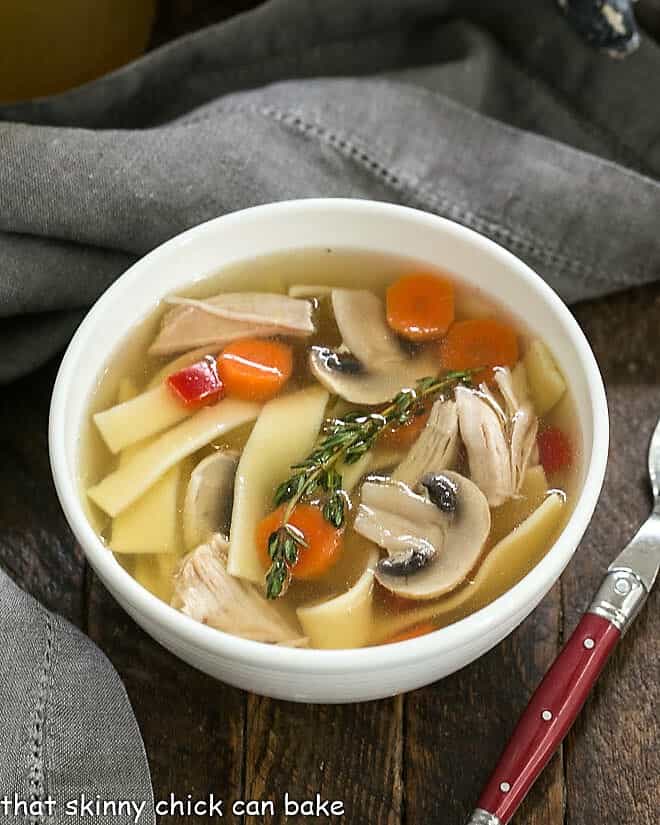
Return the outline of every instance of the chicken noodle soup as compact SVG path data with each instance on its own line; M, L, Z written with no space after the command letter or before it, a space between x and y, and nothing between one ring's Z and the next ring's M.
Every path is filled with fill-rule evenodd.
M284 253L239 264L166 299L110 361L92 403L80 472L91 520L117 559L143 586L192 618L228 633L265 643L326 648L345 648L399 641L435 630L482 607L518 582L547 552L569 516L581 475L578 431L570 391L539 331L527 329L511 312L461 282L460 276L422 263L360 251L319 249Z

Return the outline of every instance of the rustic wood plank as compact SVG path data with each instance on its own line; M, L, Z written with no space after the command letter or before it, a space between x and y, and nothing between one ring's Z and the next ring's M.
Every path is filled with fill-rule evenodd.
M84 611L83 599L84 557L77 546L60 508L51 477L48 452L48 412L57 363L51 363L27 377L3 387L0 410L0 563L17 584L35 596L42 603L82 627Z
M657 699L660 626L659 600L657 590L617 651L567 741L568 760L568 824L608 817L612 821L628 821L646 825L656 821L656 813L660 808L660 789L656 780L660 773L660 754L657 747L659 733ZM653 425L660 405L660 394L657 388L649 388L645 394L638 387L633 410L628 403L629 389L616 388L609 393L613 416L613 434L617 442L617 463L630 460L628 471L613 465L606 481L608 490L572 568L572 574L567 582L565 611L568 632L575 626L608 562L624 545L648 511L647 497L640 488L639 468L643 466L643 438L628 438L629 427L638 433L648 432Z
M620 551L650 511L650 495L645 468L647 443L660 411L660 287L655 286L578 307L576 314L596 352L607 384L611 418L611 453L605 487L594 519L564 579L564 609L567 633L572 631L611 559ZM645 825L656 822L660 803L660 751L657 745L660 734L660 724L657 710L658 666L660 659L660 597L656 590L609 664L567 740L567 825L580 825L586 821L628 822Z
M404 750L405 821L408 825L420 823L460 823L467 820L485 783L529 698L558 651L560 627L560 586L556 585L532 615L509 637L493 650L470 666L438 683L412 693L406 697L405 717L406 739ZM520 812L518 821L527 825L563 825L564 788L561 753L554 757L541 779L532 790Z
M401 823L402 791L403 702L401 698L351 705L302 705L249 696L246 761L246 794L248 798L260 800L272 799L281 801L286 790L293 800L314 799L317 792L326 800L341 800L344 804L345 816L319 820L386 825ZM286 816L280 803L274 817L246 817L246 823L285 823L308 822L310 818Z
M167 800L171 793L184 802L189 793L193 800L207 800L212 792L216 799L232 800L243 797L243 764L246 693L218 682L184 664L140 630L108 593L96 577L91 576L89 599L89 634L109 657L124 682L144 739L151 769L155 800ZM158 818L160 823L185 824L198 819L180 814Z

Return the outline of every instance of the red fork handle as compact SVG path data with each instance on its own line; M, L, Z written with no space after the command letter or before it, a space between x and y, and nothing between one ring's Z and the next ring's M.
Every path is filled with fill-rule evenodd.
M482 794L471 822L487 825L507 825L531 787L571 727L621 636L621 631L611 622L599 615L587 612L533 695Z

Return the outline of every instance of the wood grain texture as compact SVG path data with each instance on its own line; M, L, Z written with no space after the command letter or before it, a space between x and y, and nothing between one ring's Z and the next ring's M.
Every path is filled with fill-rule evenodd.
M212 793L218 798L233 800L243 796L243 762L246 694L214 680L182 663L138 628L93 574L90 578L88 633L109 657L125 684L143 736L150 764L156 801L167 799L171 792L184 801L189 793L196 800L205 800ZM159 818L161 823L190 823L191 819L183 815Z
M250 696L248 706L246 763L246 795L253 799L282 799L286 790L293 799L313 799L317 792L325 799L342 801L346 810L343 818L332 817L332 821L360 824L399 825L402 821L403 700L400 696L389 700L351 705L301 705ZM286 818L280 805L275 816L266 818L268 823L294 823L313 820L295 816ZM246 817L246 823L260 823L265 821L258 817Z
M48 448L48 418L50 398L57 365L52 363L33 374L2 389L0 404L0 564L16 582L46 606L56 611L79 626L84 626L84 558L69 529L56 496L50 470Z
M576 308L576 314L594 348L606 381L611 420L611 453L603 494L585 539L563 578L565 633L571 633L610 560L618 554L651 510L650 490L645 468L648 442L660 413L660 286L653 286ZM598 821L647 825L655 824L660 806L660 765L658 695L660 651L660 600L657 588L614 655L567 740L567 823Z
M461 823L467 820L481 791L530 696L558 652L560 629L560 588L557 584L533 614L507 639L486 655L458 673L406 697L404 763L405 810L407 823ZM563 825L564 789L561 752L555 756L521 808L518 821L530 825Z

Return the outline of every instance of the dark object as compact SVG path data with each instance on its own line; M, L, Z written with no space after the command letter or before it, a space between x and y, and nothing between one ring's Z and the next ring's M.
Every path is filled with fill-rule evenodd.
M428 474L422 478L421 483L427 490L431 501L444 513L451 513L455 511L457 506L457 487L450 479L441 474Z
M394 576L407 576L413 574L426 566L435 555L435 550L429 543L427 547L410 549L391 557L387 557L380 560L378 564L378 569L381 573Z
M343 374L358 374L363 371L363 366L355 357L347 353L338 353L331 349L323 347L319 347L320 358L327 368Z
M631 0L557 0L559 6L573 27L589 44L608 53L612 57L623 58L638 48L640 40Z

